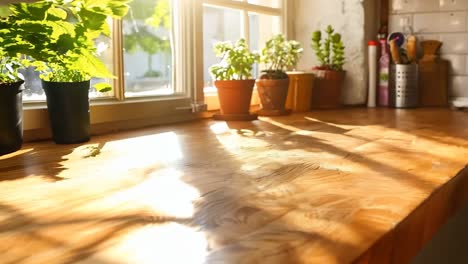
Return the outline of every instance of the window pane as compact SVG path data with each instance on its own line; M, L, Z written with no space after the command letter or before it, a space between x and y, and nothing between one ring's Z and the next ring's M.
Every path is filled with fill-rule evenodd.
M251 50L256 50L261 51L265 44L267 40L271 38L274 35L281 33L280 20L279 16L273 16L253 13L249 12L249 21L250 39L250 43L249 43ZM253 74L255 78L257 78L260 70L261 70L258 65L255 65Z
M234 42L241 38L241 30L242 26L241 11L217 7L208 6L204 6L203 15L203 30L204 52L204 61L205 69L204 73L205 87L213 87L213 81L208 69L212 65L218 63L219 59L214 55L213 46L216 42L223 41L230 41ZM204 91L210 91L209 88Z
M281 3L281 0L248 0L248 3L253 4L265 6L277 8L280 7Z
M102 36L95 40L97 50L99 57L110 71L113 72L113 43L111 38L104 36ZM114 97L114 86L113 79L104 79L92 78L91 83L90 97L95 98ZM100 82L105 82L111 85L113 88L111 91L103 93L101 92L97 92L92 86L97 83L102 83ZM109 19L108 23L112 25L112 19Z
M124 49L125 96L129 97L140 96L148 96L173 94L174 90L172 82L172 45L172 9L170 0L134 0L131 4L131 8L127 16L123 19Z
M23 93L23 100L27 102L36 101L45 101L46 97L44 92L42 88L41 81L39 77L39 73L34 70L34 68L30 67L22 72L25 78L25 89ZM111 38L105 36L101 36L95 41L99 57L104 63L111 72L113 63L112 42ZM113 86L113 79L102 79L92 78L91 81L90 98L99 98L114 97L114 89L108 92L102 93L97 92L92 86L97 83L103 82L107 82ZM113 20L109 19L108 23L112 25L112 21Z

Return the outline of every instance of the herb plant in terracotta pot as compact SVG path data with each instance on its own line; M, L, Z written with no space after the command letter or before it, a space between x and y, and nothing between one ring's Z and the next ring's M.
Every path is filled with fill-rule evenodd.
M221 62L210 67L209 69L214 79L214 84L217 89L218 97L220 104L220 113L214 116L215 119L224 120L255 120L257 116L249 112L253 89L255 81L252 77L253 64L259 60L259 55L250 51L247 46L245 39L239 39L236 43L226 42L219 42L214 45L214 50L216 57L221 58Z
M23 77L18 71L24 67L24 62L16 51L18 47L15 37L16 31L14 27L13 29L6 18L0 21L0 155L8 154L20 149L23 141L22 106Z
M285 71L296 65L300 55L303 50L299 42L292 40L288 42L282 34L274 35L266 44L261 53L261 62L267 66L267 69L262 71L262 74L256 82L257 89L261 102L262 108L258 113L266 116L287 114L285 106L288 93L289 79Z
M322 36L321 31L316 31L312 33L312 44L311 46L315 53L317 58L320 62L320 66L312 68L316 76L311 105L312 108L326 109L329 108L339 108L341 105L341 100L342 88L345 77L345 71L342 69L345 62L345 47L342 41L342 37L339 33L335 33L334 29L329 25L325 31L326 36Z

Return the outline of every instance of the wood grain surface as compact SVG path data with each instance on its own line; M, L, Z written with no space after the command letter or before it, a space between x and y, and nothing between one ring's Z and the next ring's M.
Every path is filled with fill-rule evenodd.
M55 145L50 142L26 144L21 151L0 158L0 263L91 263L100 264L123 263L358 263L407 263L432 236L437 229L468 199L468 173L465 167L468 162L468 113L439 109L397 110L391 109L344 109L333 111L321 111L276 118L265 118L252 122L225 122L209 120L94 137L92 141L83 145Z

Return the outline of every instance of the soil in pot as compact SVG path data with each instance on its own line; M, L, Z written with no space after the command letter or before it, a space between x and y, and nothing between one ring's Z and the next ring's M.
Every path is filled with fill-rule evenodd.
M257 116L249 112L250 108L253 89L255 84L255 80L227 80L219 81L219 80L214 82L218 92L218 97L220 104L220 113L214 116L215 119L224 120L253 120L257 118Z
M23 142L23 127L22 118L23 114L22 105L23 80L19 82L11 83L0 83L0 155L11 153L20 149Z
M311 108L320 109L329 109L338 108L342 106L342 87L344 82L345 76L345 71L321 70L313 70L316 76L313 91L312 99L311 104Z
M90 125L89 102L89 98L88 94L90 86L90 81L78 82L52 82L42 81L43 88L47 97L47 103L52 132L54 141L58 144L71 144L89 141L90 137Z
M288 114L289 111L286 111L285 106L288 93L289 81L289 77L284 79L259 79L256 81L257 89L260 98L262 109L258 113L261 115L281 115Z

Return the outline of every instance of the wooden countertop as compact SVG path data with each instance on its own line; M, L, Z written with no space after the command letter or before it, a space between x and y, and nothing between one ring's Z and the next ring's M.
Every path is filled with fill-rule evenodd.
M468 198L468 113L440 109L395 110L391 109L343 109L334 111L321 111L276 118L266 118L253 122L222 122L209 120L94 137L88 144L59 146L49 142L26 144L21 151L0 158L0 263L93 263L100 264L125 263L408 263L437 230Z

